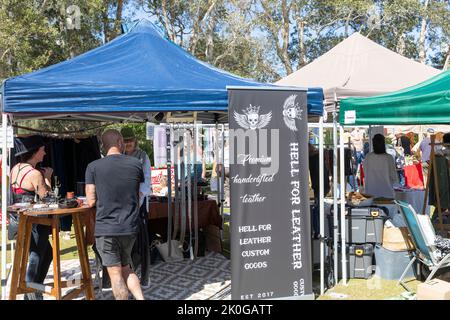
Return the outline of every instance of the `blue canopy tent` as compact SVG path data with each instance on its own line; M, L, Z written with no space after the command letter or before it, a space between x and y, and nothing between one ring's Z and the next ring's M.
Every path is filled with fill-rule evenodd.
M220 120L225 122L228 101L226 86L269 86L251 80L239 77L213 67L197 59L177 45L166 39L151 22L144 20L137 24L127 33L106 44L74 58L34 72L8 79L3 84L2 89L3 97L2 112L12 115L15 120L35 118L44 119L117 120L134 116L135 120L145 120L151 118L148 113L159 112L194 111L215 114L214 118L217 123L217 114L221 114ZM323 92L321 88L310 88L308 92L308 112L313 115L321 115L323 108Z

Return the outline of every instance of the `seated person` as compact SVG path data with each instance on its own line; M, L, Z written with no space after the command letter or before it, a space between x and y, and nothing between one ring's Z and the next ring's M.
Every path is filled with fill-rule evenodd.
M398 177L394 158L386 152L385 137L380 134L376 134L373 138L373 152L369 152L363 162L363 166L365 178L364 194L365 193L374 197L381 197L394 199L394 187L399 185Z

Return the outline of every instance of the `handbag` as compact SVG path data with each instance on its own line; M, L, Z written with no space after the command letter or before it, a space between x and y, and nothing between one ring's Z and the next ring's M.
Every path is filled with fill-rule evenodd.
M18 231L19 223L19 217L16 213L10 212L8 214L9 218L8 233L8 240L10 240L11 241L16 239Z
M162 258L165 262L179 261L184 259L184 257L181 243L179 241L175 240L171 240L171 255L169 258L168 251L169 247L168 242L160 243L155 245L159 252Z

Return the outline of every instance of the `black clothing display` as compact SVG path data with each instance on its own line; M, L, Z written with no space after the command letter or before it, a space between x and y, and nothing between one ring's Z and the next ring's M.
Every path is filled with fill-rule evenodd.
M397 146L401 146L402 147L404 151L404 155L411 155L411 143L410 139L406 136L401 136L397 141Z
M352 149L348 148L345 148L344 151L344 164L345 176L351 176L356 173L355 167L355 163L353 155Z
M96 208L96 215L95 236L116 236L137 234L138 228L139 204L139 184L144 181L144 176L141 163L138 159L121 154L112 154L89 164L86 170L86 184L94 184L97 197Z
M312 188L314 192L314 198L319 198L319 153L314 153L316 154L310 154L309 157L309 168ZM324 196L326 196L330 190L329 173L328 169L326 164L324 162Z
M450 208L450 173L448 167L448 162L445 156L436 155L435 160L433 164L432 169L429 174L430 179L429 196L429 205L437 206L437 200L435 187L434 174L433 170L437 170L438 181L438 185L440 198L440 204L441 208Z

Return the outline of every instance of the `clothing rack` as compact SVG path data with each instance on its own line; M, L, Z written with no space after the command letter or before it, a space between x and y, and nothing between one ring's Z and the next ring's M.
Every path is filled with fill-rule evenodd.
M439 183L437 170L433 170L433 166L435 166L436 158L435 150L435 146L441 145L442 146L450 146L450 143L435 143L436 135L431 135L430 138L431 144L430 161L429 165L428 174L422 210L422 214L426 214L426 208L428 199L428 195L430 188L430 173L433 172L434 184L436 200L438 214L439 224L439 229L441 233L450 232L450 224L444 224L443 221L441 203L439 188Z

